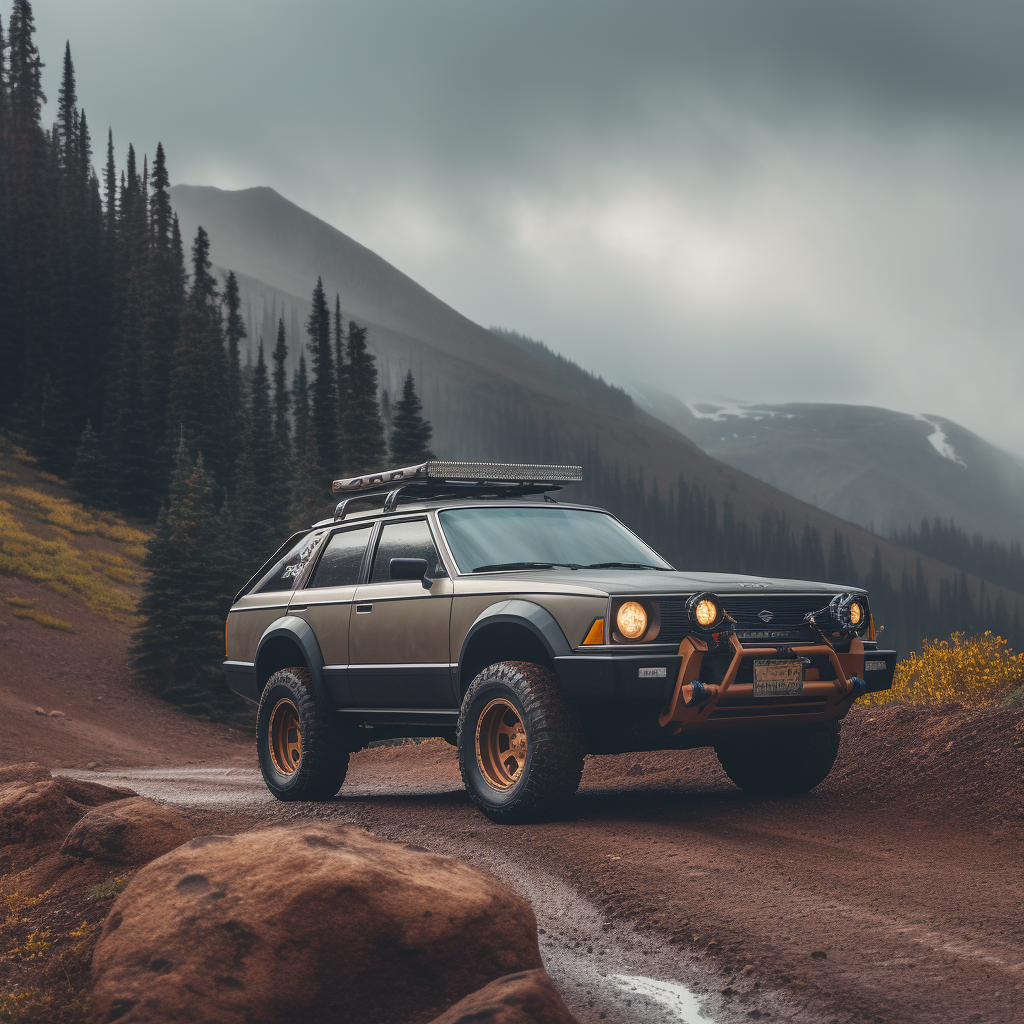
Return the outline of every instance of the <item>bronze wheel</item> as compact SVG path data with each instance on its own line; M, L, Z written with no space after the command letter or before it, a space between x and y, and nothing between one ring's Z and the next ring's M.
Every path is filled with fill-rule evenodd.
M514 704L509 700L499 697L491 700L482 711L477 722L475 742L477 762L481 773L488 784L497 790L509 790L516 784L521 776L525 765L528 743L525 724Z
M302 743L299 712L293 701L288 698L281 698L275 705L270 716L268 728L269 749L276 769L284 776L290 776L298 770L302 756Z
M481 671L471 682L463 698L457 732L460 770L468 792L475 805L494 821L506 824L549 821L566 815L583 771L583 737L573 710L564 699L554 672L549 667L527 662L497 662Z

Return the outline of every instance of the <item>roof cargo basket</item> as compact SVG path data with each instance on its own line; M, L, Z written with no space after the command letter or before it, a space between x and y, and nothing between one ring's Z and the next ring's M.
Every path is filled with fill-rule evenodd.
M335 520L343 519L348 501L378 494L387 494L384 511L392 511L403 494L411 498L447 496L505 497L544 493L562 488L567 484L582 481L582 468L578 466L432 461L415 466L335 480L332 485L334 493L345 496L336 509Z

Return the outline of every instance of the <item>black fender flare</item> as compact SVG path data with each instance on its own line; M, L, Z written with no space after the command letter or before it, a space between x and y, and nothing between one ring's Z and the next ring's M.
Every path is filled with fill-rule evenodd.
M460 683L467 652L474 636L482 629L488 626L501 623L518 625L526 628L540 641L551 659L553 665L557 665L556 658L570 656L573 652L559 624L549 611L537 603L521 599L510 599L495 603L480 613L466 634L460 652L458 666L458 679Z
M293 615L286 615L271 623L264 632L258 644L254 664L257 675L257 687L260 687L259 676L260 655L266 644L275 638L284 637L296 644L303 654L307 668L312 678L317 696L324 707L330 707L331 703L323 679L324 660L315 634L311 626L303 619Z

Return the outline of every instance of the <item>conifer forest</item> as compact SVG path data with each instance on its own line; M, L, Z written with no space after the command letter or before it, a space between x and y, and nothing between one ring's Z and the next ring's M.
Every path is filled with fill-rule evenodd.
M30 450L45 470L69 481L85 502L150 524L154 532L146 564L148 576L133 645L135 666L164 696L202 714L228 714L233 701L222 682L223 622L232 596L290 534L331 513L330 479L430 458L432 435L411 370L397 396L381 392L367 327L348 316L319 280L310 282L310 311L300 337L280 317L274 337L252 338L257 356L251 365L240 356L247 333L235 274L216 274L205 229L183 239L169 196L171 153L140 154L105 130L96 140L78 96L71 46L65 48L55 122L44 124L41 68L30 0L16 0L0 36L0 427ZM530 414L511 406L472 411L477 420L459 422L488 459L582 463L585 481L571 497L607 507L679 567L819 579L869 587L876 619L886 625L885 644L908 653L925 637L994 629L1020 649L1024 638L1019 606L971 595L965 575L952 575L929 594L919 564L906 566L900 580L883 571L878 552L868 578L858 577L843 533L824 538L809 526L766 513L753 524L683 479L655 481L604 457L595 443L576 450L545 433ZM1021 555L969 540L954 527L926 523L898 541L998 584L1022 589ZM631 415L627 393L589 379L586 386L617 415ZM430 408L439 435L450 436L452 409ZM288 373L289 352L301 351L297 370Z

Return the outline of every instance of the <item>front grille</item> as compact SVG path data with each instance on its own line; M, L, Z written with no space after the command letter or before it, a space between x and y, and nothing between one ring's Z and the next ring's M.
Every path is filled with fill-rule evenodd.
M811 642L817 639L817 634L804 623L804 617L810 612L818 610L828 603L828 595L759 594L755 595L732 595L721 598L726 611L735 621L735 627L741 643L750 646L757 646L762 644ZM687 598L659 598L661 625L657 643L679 643L690 631L686 608ZM772 618L766 623L758 616L763 610L772 611Z

